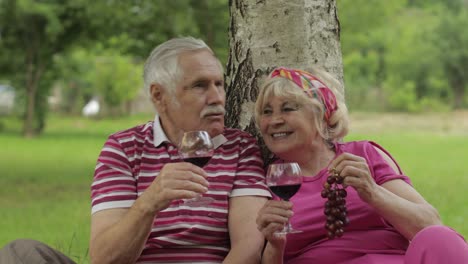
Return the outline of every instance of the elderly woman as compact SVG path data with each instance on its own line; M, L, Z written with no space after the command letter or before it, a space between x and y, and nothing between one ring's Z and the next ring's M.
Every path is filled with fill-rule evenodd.
M376 143L369 141L341 142L348 130L348 116L343 96L337 88L341 84L327 73L316 70L312 73L294 69L277 68L269 76L260 90L255 109L255 118L266 145L279 162L298 162L303 175L303 184L290 201L269 200L260 211L257 218L258 228L268 240L263 255L262 263L344 263L349 264L392 263L468 263L468 246L462 237L449 228L442 225L438 213L412 186L409 178L404 175L391 155ZM330 183L326 183L330 174L345 187L346 217L338 227L346 225L343 232L332 233L336 228L326 227L327 218L324 213L324 205L327 200L327 192L322 193L324 188L330 189ZM285 235L274 234L287 223L289 217L294 228L303 232Z

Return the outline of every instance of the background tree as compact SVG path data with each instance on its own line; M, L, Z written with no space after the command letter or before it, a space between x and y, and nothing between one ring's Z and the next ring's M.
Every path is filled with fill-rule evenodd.
M448 16L443 16L440 23L436 29L432 39L436 43L439 61L443 66L445 75L449 85L448 85L453 95L453 108L458 109L464 107L467 99L468 83L468 48L468 31L466 30L468 27L468 1L463 2L459 1L453 1L446 12L452 14ZM458 5L454 4L458 2Z
M257 84L272 67L279 65L303 67L318 64L342 77L341 63L334 54L341 43L347 103L350 111L445 111L468 107L466 71L467 0L440 1L436 0L341 0L336 2L341 24L341 41L335 31L339 29L337 20L333 21L336 9L334 1L300 0L289 1L271 0L157 0L102 1L82 0L0 0L0 82L8 84L16 89L17 100L14 114L23 118L25 134L31 136L45 127L51 86L60 87L64 107L57 109L67 114L77 113L91 96L101 93L100 98L108 98L110 102L125 104L132 98L133 92L122 98L110 98L124 95L99 86L98 75L90 73L96 64L96 57L111 55L126 57L126 61L138 68L154 46L174 36L189 35L202 38L212 47L223 63L227 63L228 96L234 100L227 102L234 114L228 116L227 124L245 128L250 125L250 114L237 115L244 108L249 113L256 94ZM140 89L138 82L127 82L127 90ZM229 7L233 18L229 23ZM327 37L336 34L335 39Z
M229 32L230 50L227 68L227 125L240 128L254 134L258 134L252 119L253 113L253 107L261 80L277 66L286 66L307 69L314 65L318 65L335 74L341 81L342 77L342 62L340 44L340 28L336 11L336 2L332 0L293 0L289 1L275 0L264 1L252 0L229 1L231 18Z
M9 74L9 79L18 89L22 89L25 100L24 123L24 135L29 137L41 131L44 126L45 114L47 107L47 95L51 86L43 77L49 75L49 81L54 72L50 71L54 55L63 51L69 46L80 40L83 28L89 27L85 18L84 7L80 1L44 2L29 0L5 0L0 2L0 27L2 31L2 37L0 41L0 49L9 52L1 57L2 74Z
M112 89L86 86L103 84L101 82L87 79L89 74L79 75L84 71L93 69L82 66L95 64L95 59L91 56L102 56L95 51L110 52L117 56L123 56L128 63L140 65L154 46L172 37L180 35L192 35L207 39L224 62L227 56L227 35L228 15L227 2L223 0L182 0L178 1L168 0L95 1L89 0L52 0L46 1L24 0L1 0L0 6L0 79L15 86L19 99L17 103L24 105L24 135L31 136L40 133L45 124L48 107L47 100L52 86L58 79L63 85L65 97L74 102L68 112L76 112L89 96L89 91L99 91L107 94L101 96L109 103L116 104L128 102L135 93L131 92L123 94L123 90L141 89L132 74L125 85L132 85L123 89L124 83L113 83ZM66 70L59 66L71 67ZM80 55L75 51L81 49ZM74 94L79 98L73 99ZM126 68L133 72L133 68Z

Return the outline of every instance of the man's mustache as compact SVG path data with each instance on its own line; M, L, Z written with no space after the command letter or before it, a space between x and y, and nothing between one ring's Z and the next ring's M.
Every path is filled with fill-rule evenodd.
M225 112L225 108L221 105L216 105L212 106L208 106L203 109L200 115L202 117L208 116L211 115L224 115L226 111Z

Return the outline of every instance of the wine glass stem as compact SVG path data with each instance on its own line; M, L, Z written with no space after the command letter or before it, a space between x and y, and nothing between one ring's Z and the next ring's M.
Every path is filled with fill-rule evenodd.
M286 225L284 227L282 232L286 233L290 233L292 229L291 222L290 224L290 219L288 219ZM289 199L283 199L288 202L289 202Z
M290 222L289 219L285 227L285 232L290 233L292 229L292 227Z

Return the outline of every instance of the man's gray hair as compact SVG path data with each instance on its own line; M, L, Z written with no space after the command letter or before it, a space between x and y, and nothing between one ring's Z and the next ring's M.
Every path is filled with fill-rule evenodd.
M149 91L151 84L155 83L159 84L172 93L175 92L175 86L183 74L183 73L178 64L178 57L181 53L205 49L214 54L210 47L202 40L191 37L177 37L169 40L159 45L153 49L144 66L144 71L143 76L145 88Z

